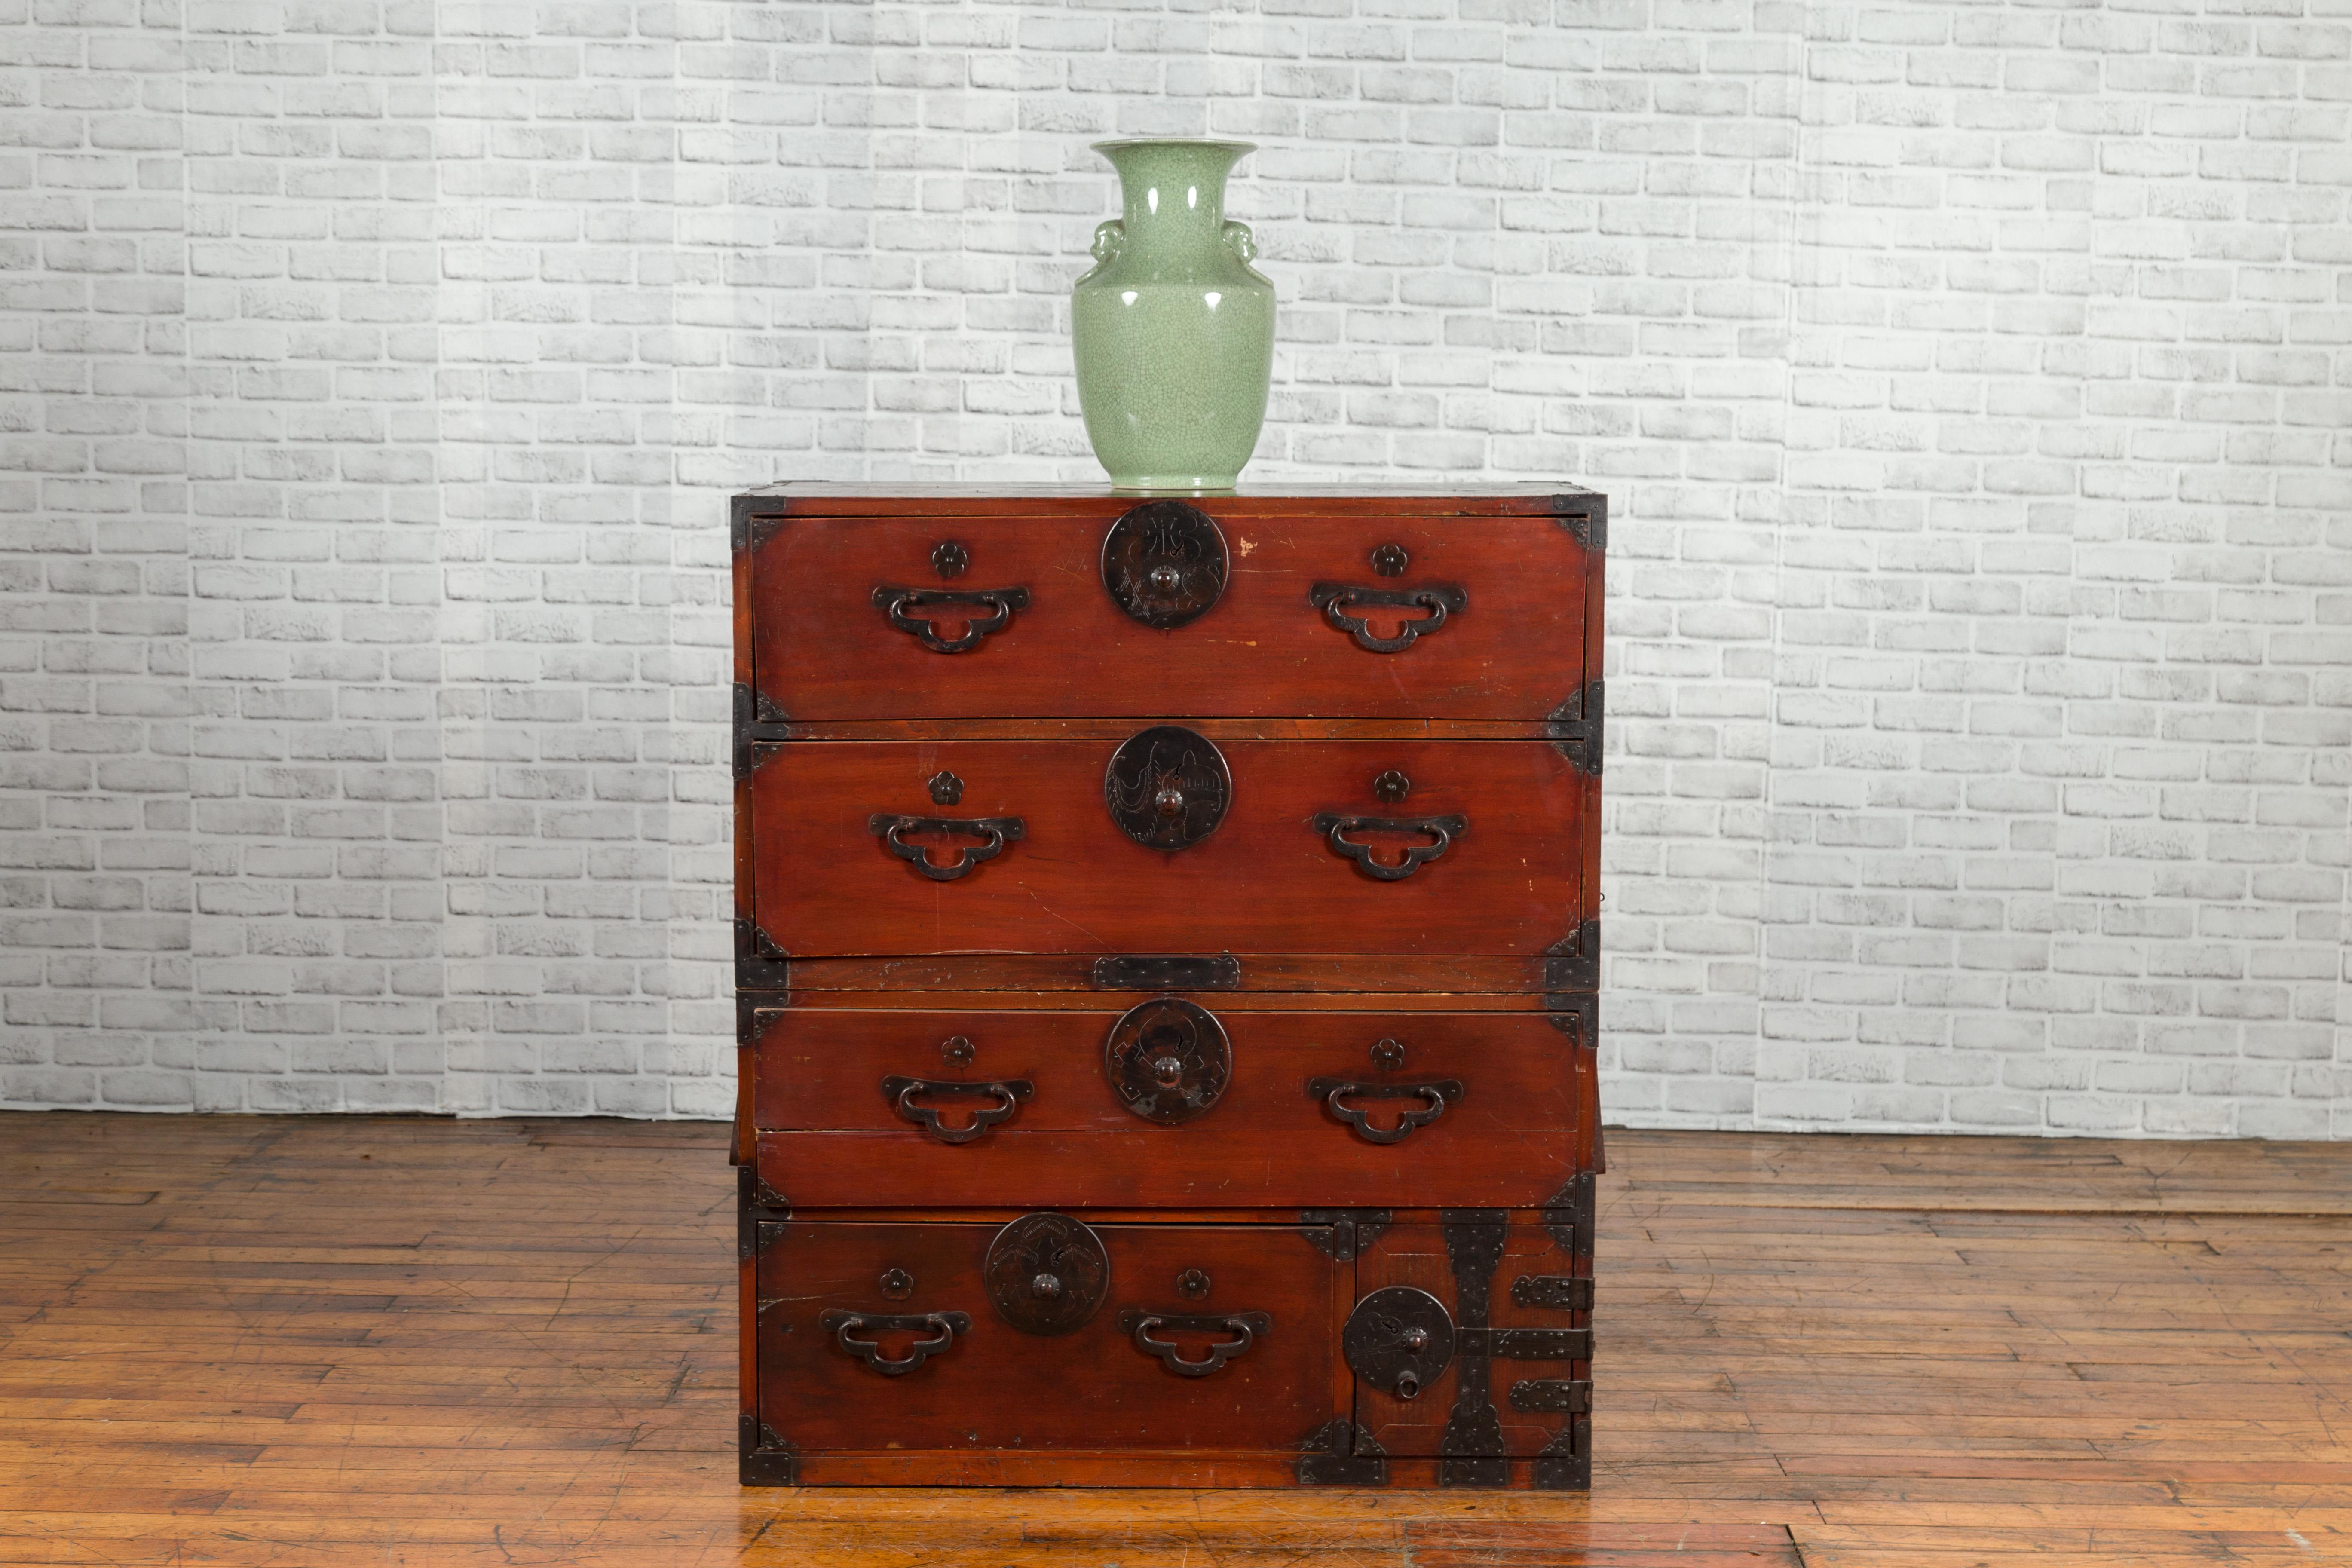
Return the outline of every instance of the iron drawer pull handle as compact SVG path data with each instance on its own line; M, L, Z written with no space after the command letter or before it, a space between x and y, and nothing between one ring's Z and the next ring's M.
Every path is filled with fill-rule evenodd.
M1315 830L1325 835L1332 853L1354 861L1360 870L1378 880L1393 881L1412 876L1422 865L1444 855L1456 838L1466 833L1466 816L1458 815L1416 817L1387 817L1322 813L1310 820ZM1401 862L1391 866L1373 858L1373 846L1348 838L1348 833L1368 831L1399 833L1423 833L1433 836L1433 843L1406 847Z
M1466 610L1467 592L1457 585L1437 585L1410 589L1381 588L1335 583L1317 583L1309 592L1310 604L1322 611L1331 626L1350 635L1357 645L1367 651L1386 654L1407 650L1423 636L1443 629L1450 615ZM1396 636L1385 638L1370 633L1366 618L1344 613L1354 605L1400 608L1422 608L1428 613L1420 619L1402 621Z
M923 1128L934 1140L951 1144L970 1143L985 1134L990 1128L1013 1117L1019 1103L1034 1093L1034 1082L1024 1079L971 1082L930 1080L894 1075L881 1079L881 1091L901 1119ZM945 1126L940 1110L912 1103L917 1095L992 1100L995 1103L974 1110L970 1124L953 1130Z
M890 626L915 637L927 649L944 654L962 653L977 647L985 637L1008 626L1015 611L1028 608L1031 595L1025 587L962 591L883 585L873 589L872 603L882 609ZM944 605L988 608L992 614L968 618L964 636L949 640L939 636L933 620L908 615L909 610Z
M1423 1083L1381 1084L1318 1077L1307 1081L1307 1093L1322 1101L1335 1117L1353 1127L1360 1137L1378 1144L1392 1144L1403 1141L1414 1129L1433 1122L1444 1113L1449 1102L1460 1100L1465 1091L1462 1080L1444 1080ZM1375 1100L1422 1100L1423 1108L1404 1110L1397 1125L1385 1131L1370 1125L1370 1110L1343 1103L1350 1098Z
M920 875L936 881L954 880L966 875L981 863L997 857L1008 842L1025 837L1025 821L1018 816L961 819L905 816L877 813L868 817L869 832L882 838L889 852L910 864ZM943 832L970 834L984 840L979 846L960 848L957 861L944 867L931 862L925 847L907 842L902 836L909 832Z
M957 1334L970 1332L972 1320L961 1310L898 1315L861 1313L830 1309L820 1314L820 1327L833 1331L837 1344L884 1376L898 1376L916 1370L931 1356L950 1350ZM901 1358L887 1357L879 1342L854 1337L859 1329L909 1331L929 1330L931 1336L912 1343Z
M1122 1331L1130 1332L1138 1348L1159 1358L1169 1370L1181 1376L1201 1377L1212 1374L1251 1348L1257 1338L1270 1331L1270 1316L1265 1312L1201 1315L1158 1314L1129 1309L1122 1312L1119 1321ZM1153 1337L1153 1329L1199 1332L1222 1331L1234 1337L1210 1344L1202 1360L1185 1360L1177 1342Z

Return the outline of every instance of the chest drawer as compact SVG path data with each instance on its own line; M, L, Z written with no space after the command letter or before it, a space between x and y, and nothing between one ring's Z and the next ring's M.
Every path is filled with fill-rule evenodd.
M1593 1054L1578 1041L1581 1015L1218 1011L1213 999L1167 996L1106 1011L782 1008L754 1014L757 1149L761 1177L796 1206L908 1206L939 1202L1038 1207L1117 1207L1160 1204L1286 1207L1539 1205L1598 1157Z
M1349 1377L1339 1345L1355 1274L1327 1226L1083 1224L1050 1212L998 1223L763 1222L756 1242L756 1339L761 1419L796 1447L837 1450L1289 1448L1348 1404Z
M1540 741L1224 741L1203 753L1185 741L1137 746L1130 741L795 742L757 748L750 786L749 858L755 922L772 947L795 957L889 953L1142 952L1541 953L1572 931L1597 895L1591 838L1599 785L1555 745Z
M1601 678L1597 656L1586 660L1584 626L1599 619L1599 554L1586 550L1591 518L1234 514L1205 498L1192 511L1210 524L1203 541L1137 530L1120 521L1138 509L1108 500L1090 511L1021 517L794 516L754 521L737 590L748 602L753 684L768 712L790 721L1147 715L1378 717L1535 721L1577 701L1583 682Z

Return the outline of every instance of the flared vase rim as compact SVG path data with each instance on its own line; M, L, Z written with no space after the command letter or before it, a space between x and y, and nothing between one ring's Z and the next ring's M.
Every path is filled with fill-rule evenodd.
M1136 137L1113 139L1089 143L1090 149L1107 156L1112 153L1141 148L1201 149L1230 152L1237 157L1258 151L1258 144L1246 142L1213 139Z

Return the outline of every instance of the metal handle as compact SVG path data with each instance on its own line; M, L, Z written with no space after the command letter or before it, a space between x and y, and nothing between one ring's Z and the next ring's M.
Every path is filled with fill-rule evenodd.
M1380 654L1396 653L1410 648L1421 637L1436 632L1446 624L1449 615L1466 610L1467 592L1459 586L1444 584L1407 589L1392 589L1328 582L1315 584L1309 593L1310 604L1322 611L1331 626L1349 634L1359 647ZM1383 638L1370 632L1367 618L1344 613L1351 605L1369 605L1396 608L1420 608L1428 612L1421 619L1402 621L1396 636Z
M1325 834L1331 852L1355 862L1359 869L1376 879L1393 882L1412 875L1422 865L1444 855L1454 839L1466 832L1466 816L1456 815L1412 817L1389 817L1322 813L1310 820L1316 831ZM1406 847L1402 862L1391 865L1373 858L1373 846L1349 839L1348 833L1365 831L1429 834L1435 842Z
M1308 1095L1321 1100L1335 1117L1353 1127L1360 1137L1378 1144L1392 1144L1403 1141L1414 1129L1433 1122L1444 1113L1449 1102L1458 1101L1465 1094L1462 1080L1444 1080L1420 1083L1383 1084L1317 1077L1307 1083ZM1395 1127L1384 1130L1370 1126L1369 1110L1343 1103L1349 1098L1375 1100L1422 1100L1423 1108L1404 1110Z
M986 637L1007 627L1015 611L1028 608L1031 597L1026 587L982 590L953 590L881 585L873 589L872 603L882 610L889 626L916 637L927 649L944 654L959 654L977 647ZM933 619L910 616L908 611L937 605L959 605L988 608L992 615L968 617L963 636L950 640L938 635Z
M875 813L868 819L869 832L882 838L888 850L927 878L936 881L954 880L966 875L981 863L997 857L1008 842L1025 837L1025 821L1018 816L961 819ZM945 867L931 862L924 847L906 842L902 835L911 832L950 832L970 834L984 840L979 847L960 848L958 860Z
M922 1127L934 1140L957 1145L978 1140L993 1126L1012 1119L1019 1103L1034 1094L1034 1082L1023 1079L969 1082L932 1080L893 1075L881 1079L881 1091L901 1119ZM945 1126L940 1110L912 1103L917 1095L992 1100L995 1103L974 1110L969 1125L951 1129Z
M1120 1313L1120 1330L1131 1334L1138 1348L1159 1358L1169 1370L1181 1376L1201 1377L1212 1374L1251 1348L1257 1338L1270 1331L1270 1316L1263 1312L1199 1315L1153 1313L1132 1308ZM1221 1331L1234 1337L1210 1344L1202 1360L1186 1360L1176 1342L1155 1338L1151 1331L1163 1328L1178 1331L1206 1332Z
M820 1314L819 1326L833 1332L839 1346L884 1376L901 1376L922 1365L931 1356L951 1349L955 1335L971 1331L971 1319L962 1311L944 1311L913 1314L870 1314L828 1309ZM856 1338L855 1331L863 1329L910 1331L929 1329L930 1337L913 1342L902 1357L888 1358L878 1342Z

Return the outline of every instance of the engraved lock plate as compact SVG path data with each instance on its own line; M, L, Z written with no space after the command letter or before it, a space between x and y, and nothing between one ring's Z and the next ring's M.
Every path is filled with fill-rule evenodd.
M1232 799L1232 773L1218 749L1202 735L1180 726L1156 726L1136 733L1117 749L1105 773L1104 790L1107 809L1123 832L1146 847L1170 851L1183 849L1209 837L1223 821Z
M1213 1108L1231 1080L1232 1060L1230 1042L1222 1023L1203 1007L1178 997L1159 997L1129 1008L1113 1026L1105 1046L1105 1075L1125 1108L1136 1116L1160 1125L1177 1125L1201 1116Z
M1099 1237L1085 1224L1060 1213L1042 1212L1026 1215L1005 1225L992 1241L983 1264L983 1281L1000 1318L1021 1332L1044 1337L1066 1335L1085 1325L1103 1304L1110 1286L1110 1263Z
M1157 500L1137 506L1121 515L1104 537L1100 573L1107 591L1127 615L1147 626L1166 631L1187 624L1213 607L1224 591L1230 565L1226 544L1214 521L1200 510L1177 500Z
M1429 1293L1412 1287L1392 1286L1374 1290L1358 1301L1343 1330L1342 1351L1349 1368L1367 1386L1397 1398L1410 1401L1433 1384L1450 1363L1455 1347L1455 1329L1445 1305Z

